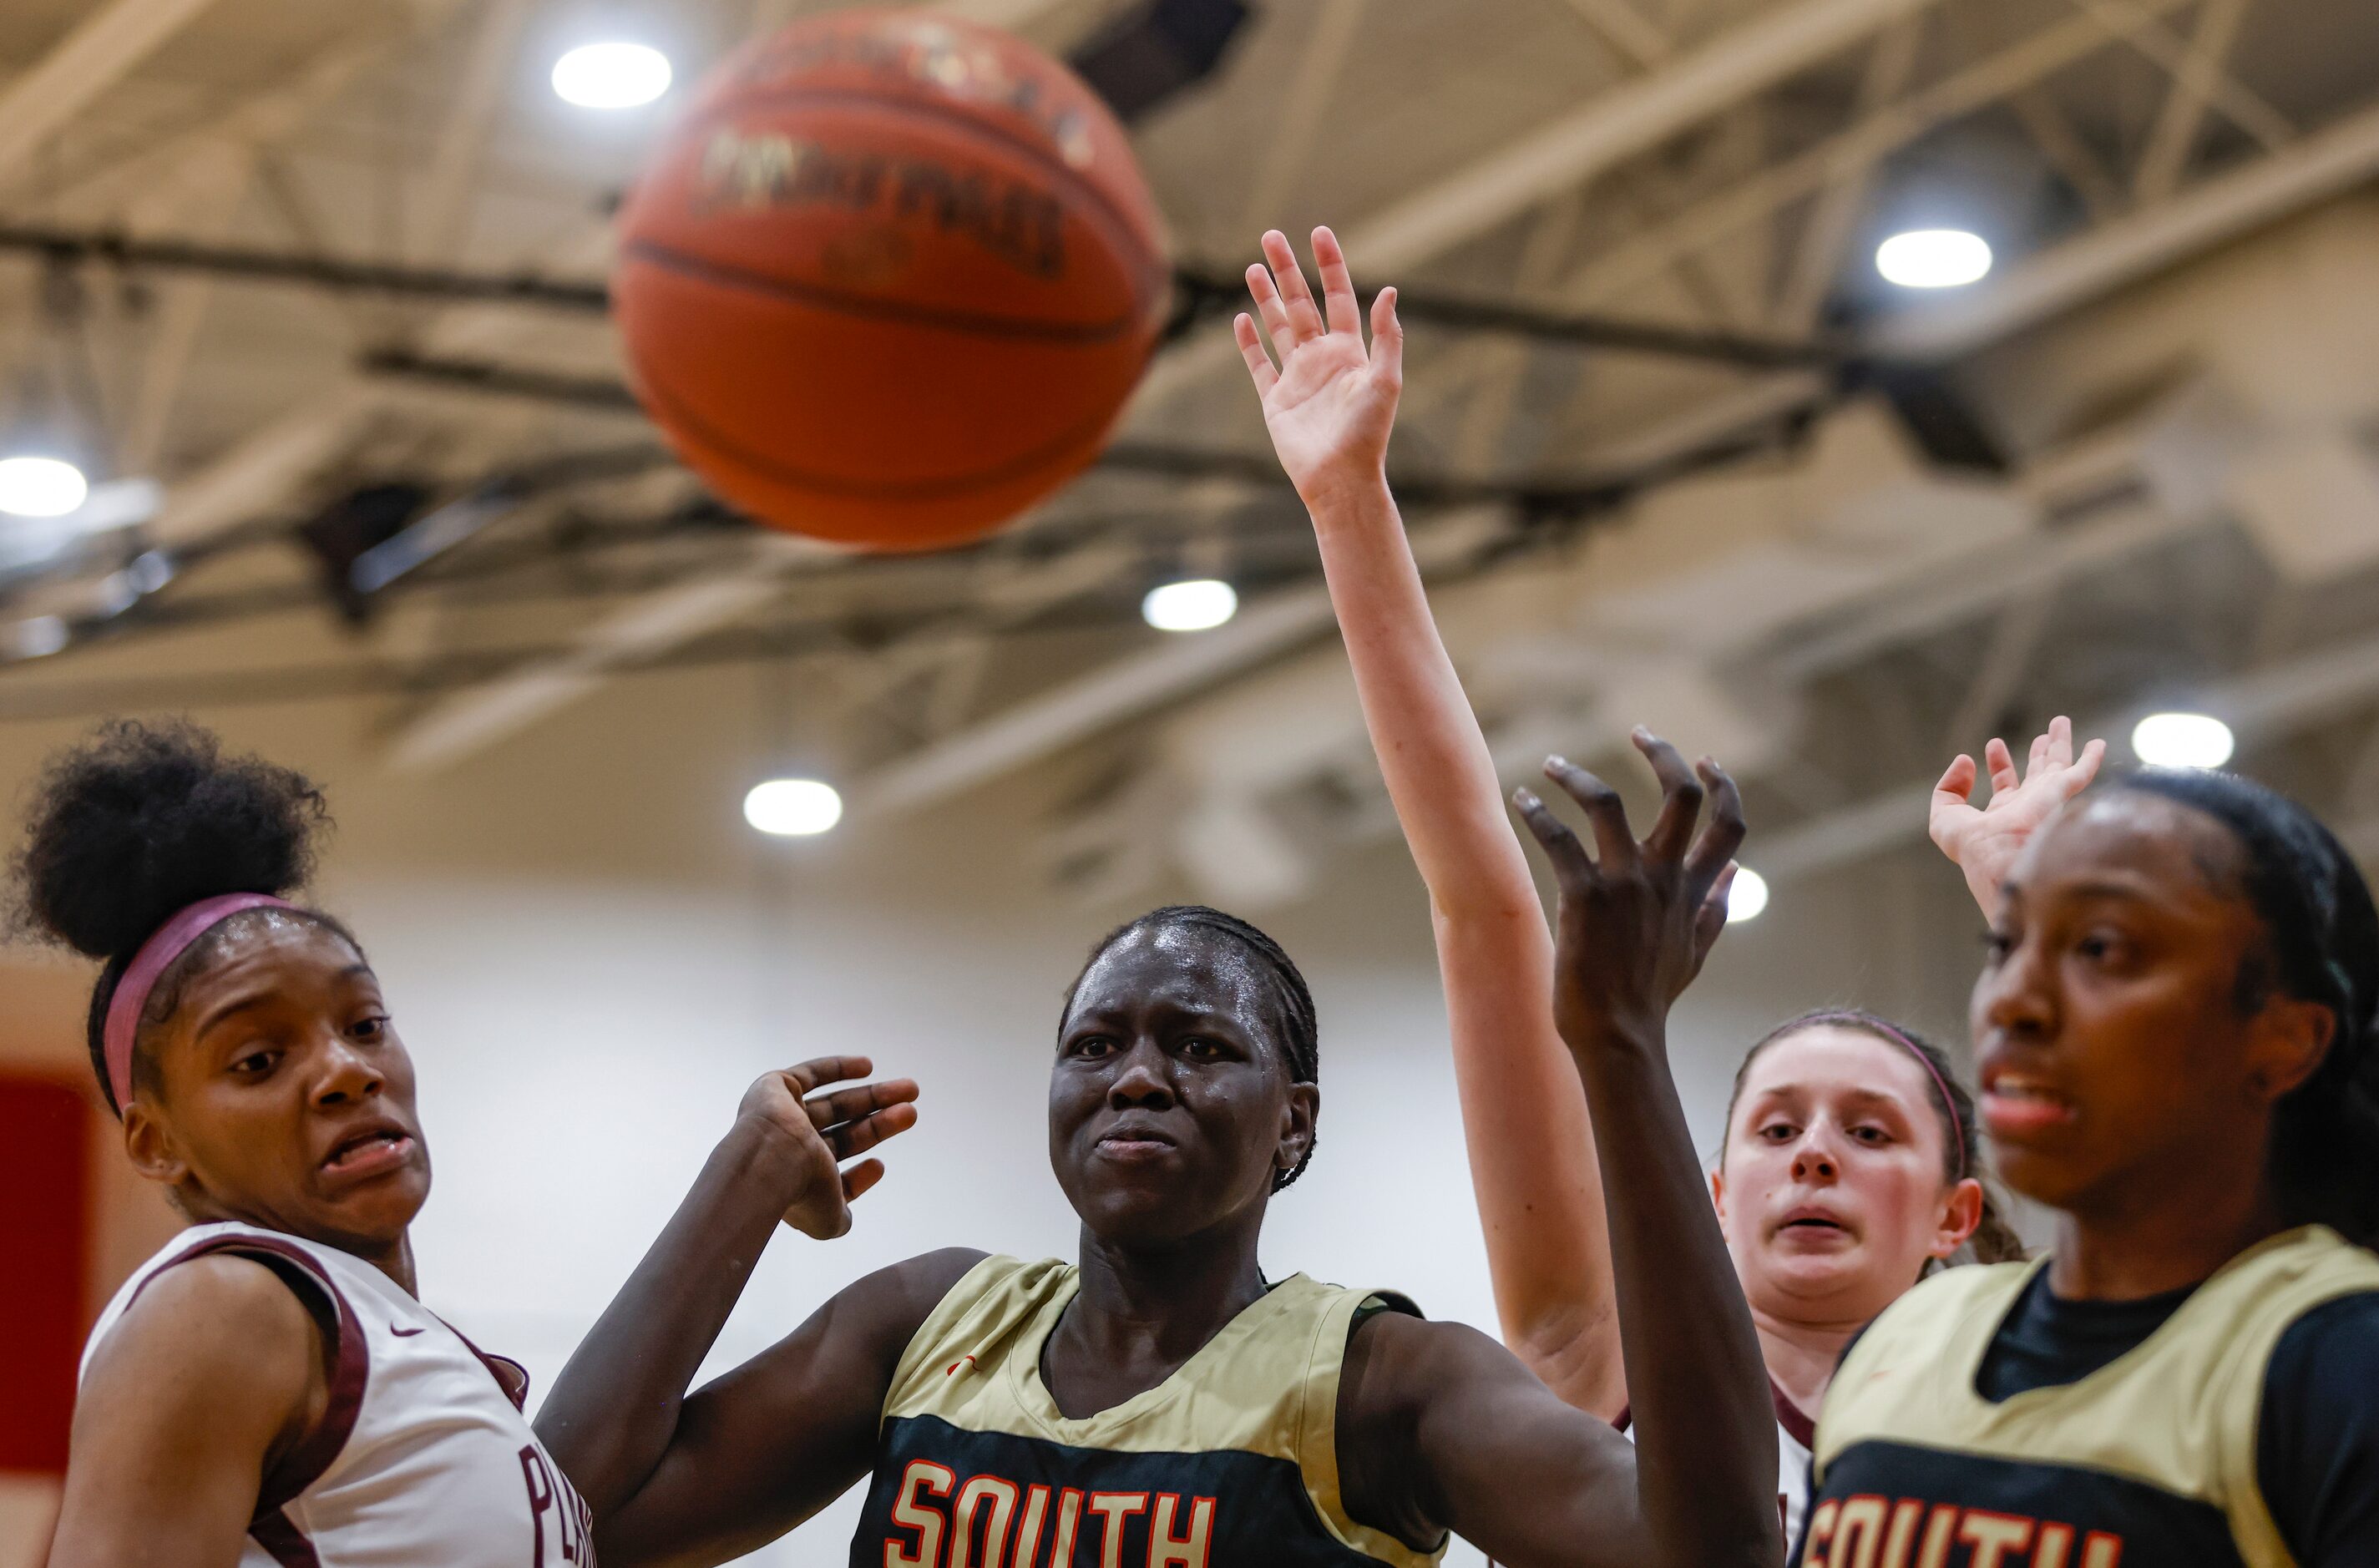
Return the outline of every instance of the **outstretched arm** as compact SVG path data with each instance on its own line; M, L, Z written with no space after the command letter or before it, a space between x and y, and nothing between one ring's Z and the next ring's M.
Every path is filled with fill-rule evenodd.
M1401 826L1430 894L1469 1158L1503 1336L1525 1362L1572 1404L1609 1417L1625 1405L1600 1185L1584 1096L1550 1016L1553 951L1534 885L1507 817L1489 750L1436 628L1383 465L1401 382L1402 335L1391 288L1373 303L1370 350L1346 259L1326 227L1312 235L1323 295L1318 307L1284 235L1264 235L1265 265L1250 266L1247 278L1265 331L1241 314L1235 330L1281 460L1308 507L1371 739ZM1265 334L1281 359L1277 368L1263 349Z
M731 1375L715 1387L755 1390L740 1397L706 1393L707 1420L694 1422L685 1391L739 1298L755 1263L780 1222L824 1239L850 1229L850 1203L881 1179L885 1166L873 1157L840 1165L915 1123L916 1085L907 1080L856 1085L805 1097L825 1086L863 1077L873 1067L865 1057L828 1057L766 1075L746 1092L734 1123L667 1227L564 1368L538 1416L537 1434L592 1510L606 1557L633 1555L613 1546L622 1516L692 1513L647 1499L657 1476L686 1478L685 1451L745 1404L767 1401L770 1387L794 1381L814 1393L815 1425L830 1429L832 1409L866 1407L883 1392L858 1373L820 1386L821 1367L863 1368L869 1357L821 1326L835 1320L832 1307L763 1360L778 1368L775 1377ZM775 1494L805 1496L804 1478L786 1455L807 1453L803 1417L760 1446L776 1462ZM705 1496L710 1514L726 1519L767 1511L714 1487ZM676 1549L698 1542L647 1528L643 1561L673 1561ZM679 1478L674 1490L683 1492L696 1481Z
M2105 755L2105 741L2094 739L2075 757L2071 720L2060 715L2031 745L2027 772L2020 777L2011 754L2003 740L1992 738L1985 751L1992 791L1985 806L1978 809L1968 801L1978 773L1974 759L1961 753L1934 788L1927 829L1934 842L1963 872L1967 885L1987 920L1996 918L2001 884L2025 842L2060 807L2088 786Z
M1521 790L1516 802L1554 864L1561 890L1554 1011L1598 1126L1636 1444L1554 1399L1499 1350L1458 1327L1379 1315L1366 1324L1350 1350L1342 1394L1341 1473L1355 1516L1415 1542L1451 1527L1515 1568L1585 1563L1599 1568L1772 1568L1784 1553L1774 1492L1777 1455L1769 1386L1751 1321L1706 1192L1665 1055L1665 1017L1722 929L1730 863L1743 833L1733 784L1707 760L1697 780L1673 749L1639 730L1636 740L1663 785L1664 806L1646 840L1635 840L1617 794L1594 777L1555 758L1545 769L1588 813L1599 848L1593 857L1536 796ZM1696 832L1705 790L1716 801L1707 826Z

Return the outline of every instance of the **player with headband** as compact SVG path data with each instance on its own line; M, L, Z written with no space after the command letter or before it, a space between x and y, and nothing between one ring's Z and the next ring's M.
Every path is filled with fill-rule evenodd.
M408 1228L430 1189L430 1159L415 1107L415 1072L361 947L343 923L290 898L307 880L324 815L321 794L301 776L254 758L226 758L211 734L187 725L114 724L49 764L17 866L31 927L103 963L88 1025L94 1069L133 1167L161 1187L190 1225L133 1274L102 1313L87 1345L51 1568L153 1563L205 1568L377 1563L502 1568L592 1562L587 1511L521 1415L526 1378L516 1365L482 1353L420 1304ZM803 1102L806 1090L868 1071L863 1058L815 1061L754 1086L731 1135L751 1162L783 1166L793 1222L823 1236L848 1226L847 1202L882 1174L871 1160L837 1177L837 1162L910 1124L914 1085L877 1084Z
M1402 338L1391 288L1375 302L1368 350L1345 255L1326 227L1312 235L1323 295L1316 302L1285 235L1271 232L1247 278L1262 321L1241 315L1236 330L1280 459L1309 509L1365 717L1396 814L1430 892L1468 1152L1505 1342L1571 1404L1624 1424L1629 1407L1592 1134L1577 1083L1545 1003L1553 951L1533 883L1504 810L1492 759L1436 629L1383 468L1400 387ZM1754 1044L1735 1075L1724 1142L1710 1184L1736 1272L1753 1309L1778 1419L1780 1508L1796 1525L1805 1499L1812 1415L1848 1339L1937 1262L1969 1246L1984 1259L2015 1255L2016 1239L1996 1214L1982 1180L1970 1099L1939 1050L1905 1029L1862 1011L1832 1009L1791 1019ZM1993 833L2035 802L2059 802L2086 781L2095 753L2078 765L2039 757L2031 780L1995 809Z

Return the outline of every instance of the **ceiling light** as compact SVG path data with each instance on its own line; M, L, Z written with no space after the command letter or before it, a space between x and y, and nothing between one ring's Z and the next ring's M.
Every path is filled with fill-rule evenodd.
M0 459L0 512L27 516L48 517L64 515L78 509L89 493L89 485L82 472L71 463L50 457L17 456Z
M2208 715L2177 712L2153 714L2140 720L2131 735L2132 749L2142 761L2152 766L2182 768L2217 768L2228 760L2236 746L2231 730L2222 721Z
M756 785L746 796L743 808L746 820L757 830L776 836L814 836L827 832L839 822L844 809L839 795L830 785L811 778L777 778Z
M1975 283L1989 272L1994 259L1989 246L1978 235L1957 229L1928 229L1896 234L1880 244L1876 256L1878 270L1886 280L1900 286L1924 289L1955 287Z
M551 84L559 96L574 105L598 109L631 108L652 103L665 92L671 82L671 68L666 56L649 46L632 42L610 42L582 45L564 54L552 68Z
M1170 632L1196 632L1218 627L1234 618L1238 606L1237 593L1228 583L1213 579L1199 579L1168 584L1152 590L1143 599L1142 611L1146 623L1159 630Z
M0 631L0 658L25 659L47 657L62 650L69 640L69 630L66 621L57 615L40 615L18 621Z
M1728 896L1727 923L1731 924L1755 919L1767 908L1769 898L1769 885L1757 873L1746 867L1738 867Z

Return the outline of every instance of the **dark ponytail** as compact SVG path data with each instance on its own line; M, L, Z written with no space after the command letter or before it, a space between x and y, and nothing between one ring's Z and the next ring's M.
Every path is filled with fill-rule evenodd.
M2269 1168L2293 1219L2327 1224L2361 1246L2379 1245L2379 1055L2372 1049L2379 992L2379 919L2368 884L2344 846L2303 805L2240 775L2212 770L2142 769L2113 781L2114 788L2161 796L2210 816L2228 829L2243 851L2242 893L2263 923L2269 940L2240 975L2238 1003L2242 1013L2253 1013L2274 991L2329 1007L2336 1019L2334 1037L2319 1068L2276 1105Z
M105 1068L103 1025L117 983L141 943L183 907L215 895L244 892L284 895L301 888L312 871L317 838L328 824L322 795L305 777L254 757L225 757L215 735L186 721L117 721L106 723L81 743L51 758L35 786L25 835L15 862L20 928L104 962L91 1004L86 1033L93 1068L109 1105L120 1114ZM160 978L143 1021L150 1025L170 1016L180 983L204 961L212 935L199 942ZM149 1081L148 1052L135 1051L134 1081ZM327 917L311 916L348 939L353 938Z
M2004 1215L2002 1204L1986 1168L1973 1098L1941 1048L1912 1029L1857 1008L1832 1008L1806 1013L1778 1025L1749 1049L1735 1073L1725 1116L1729 1127L1752 1065L1766 1048L1781 1040L1813 1028L1836 1027L1856 1031L1914 1054L1929 1070L1927 1102L1942 1134L1944 1186L1972 1176L1979 1182L1984 1199L1980 1221L1965 1245L1976 1261L1987 1263L2023 1260L2027 1249Z
M1158 908L1112 931L1095 944L1066 994L1060 1019L1069 1013L1082 975L1117 943L1139 931L1180 927L1202 929L1224 935L1249 949L1262 962L1272 981L1284 1031L1283 1044L1292 1082L1318 1083L1318 1018L1309 986L1298 968L1275 939L1246 921L1207 906L1192 905ZM1296 1168L1274 1176L1274 1191L1291 1185L1310 1166L1317 1134Z

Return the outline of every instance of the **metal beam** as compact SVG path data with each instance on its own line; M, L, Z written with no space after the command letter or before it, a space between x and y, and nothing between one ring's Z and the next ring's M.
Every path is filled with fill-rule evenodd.
M1623 161L1645 153L1746 98L1770 88L1938 0L1798 0L1757 13L1755 18L1651 72L1600 93L1582 107L1431 183L1350 229L1345 237L1349 255L1372 276L1403 273Z
M0 178L10 176L51 136L206 8L212 0L114 0L90 14L52 48L48 54L0 93Z
M2152 129L2133 178L2133 198L2144 206L2163 199L2178 188L2204 119L2213 87L2209 78L2220 71L2252 0L2208 0L2188 51L2189 69L2175 71L2168 97Z
M2047 318L2309 205L2349 190L2379 173L2379 106L2299 139L2284 150L2229 174L2201 182L2164 204L2106 225L2016 266L1999 280L1962 297L1904 311L1883 323L1867 340L1874 352L1891 357L1936 358L1950 356Z
M2200 707L2228 722L2243 745L2278 740L2379 698L2379 635L2343 644L2264 669L2241 673L2206 688L2199 699ZM1932 784L1926 781L1907 784L1850 807L1806 821L1755 842L1745 859L1772 882L1815 874L1924 838ZM2099 715L2076 727L2077 735L2112 734L2130 714Z

